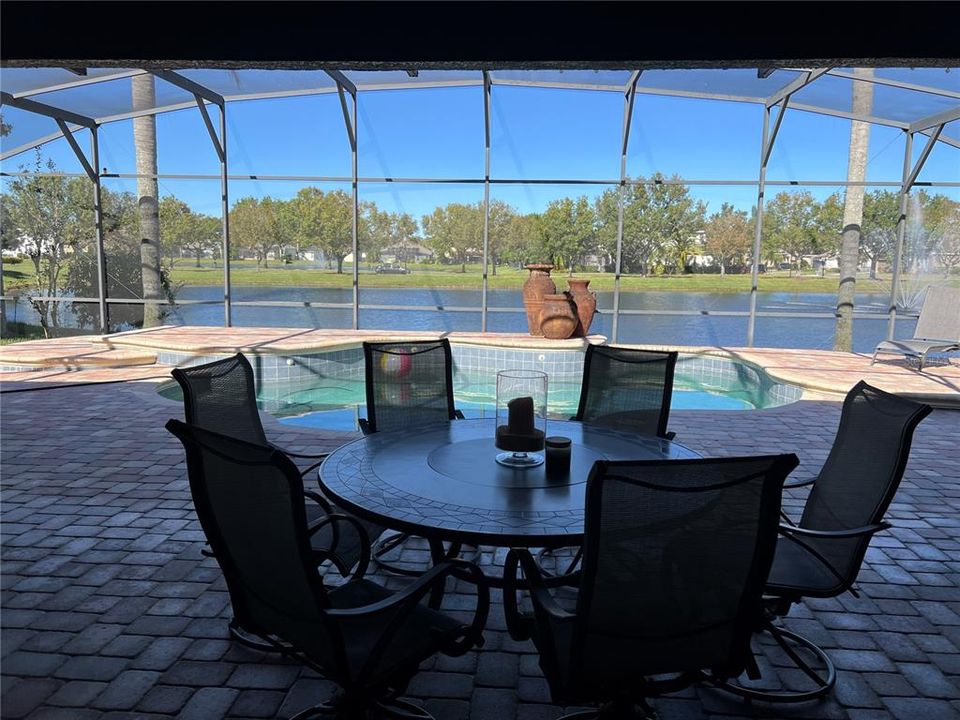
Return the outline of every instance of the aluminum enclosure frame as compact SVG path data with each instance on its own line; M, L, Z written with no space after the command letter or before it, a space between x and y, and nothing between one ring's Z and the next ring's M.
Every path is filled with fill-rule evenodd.
M830 314L759 312L756 308L764 193L766 185L802 185L849 186L853 184L899 187L901 215L898 223L888 324L888 339L893 337L897 313L896 300L905 227L907 197L935 143L940 142L960 148L960 142L941 135L945 124L960 119L960 107L909 123L790 102L789 108L898 128L905 132L907 148L902 183L808 181L766 182L766 165L792 95L823 76L855 80L854 76L832 68L809 69L766 98L644 87L638 83L642 71L633 71L625 87L569 83L555 83L493 78L489 71L482 71L480 82L462 80L356 86L342 71L324 70L334 82L334 88L305 91L255 93L229 99L171 70L153 71L156 76L193 94L220 161L222 228L222 250L224 261L224 325L232 325L231 306L351 308L353 329L359 328L359 309L431 310L431 306L395 306L361 305L359 281L359 182L484 183L484 205L481 331L487 332L487 312L523 312L512 308L488 308L490 184L594 184L618 187L618 218L611 340L618 341L620 315L710 315L748 318L747 345L753 347L756 317L834 317ZM634 101L638 93L765 104L758 181L687 180L662 182L686 185L757 185L758 199L751 267L750 311L632 311L620 309L620 281L622 269L623 210L625 186L643 184L626 177L626 163ZM351 178L255 176L259 179L328 180L350 181L352 188L352 211L353 299L349 306L342 303L235 301L231 298L228 181L248 177L228 175L226 133L226 102L338 92L351 151ZM493 85L528 87L550 87L624 93L620 175L618 180L491 179L490 174L490 109ZM358 91L481 86L484 100L484 175L483 179L358 178ZM99 210L100 181L102 177L137 177L130 174L101 175L98 161L97 128L104 123L187 108L192 102L93 119L31 100L33 95L130 77L151 71L133 70L92 77L80 76L74 81L14 94L3 92L2 104L55 118L61 131L1 154L1 160L62 136L67 139L94 185L97 233L99 298L71 298L73 302L98 302L103 333L109 333L108 304L139 304L146 300L108 299L102 227ZM883 78L874 78L868 81L905 90L924 92L960 100L960 93ZM93 170L78 148L69 123L92 130ZM915 133L928 137L923 153L910 173L910 153ZM207 112L205 102L216 104L220 110L219 139ZM436 310L477 313L477 308L436 306ZM770 112L774 106L780 106L773 129L769 130ZM960 186L960 183L922 183L927 186ZM176 304L211 304L211 301L181 301ZM181 176L157 174L162 177L202 178L196 175ZM874 314L854 313L855 317L878 317ZM0 302L7 299L0 284ZM351 95L350 109L344 93Z

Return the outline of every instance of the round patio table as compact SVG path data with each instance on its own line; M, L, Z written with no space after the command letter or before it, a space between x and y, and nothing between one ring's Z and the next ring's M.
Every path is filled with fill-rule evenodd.
M639 460L699 458L698 454L676 442L569 421L547 420L547 436L566 436L572 440L570 473L567 477L553 478L546 474L545 465L524 469L507 468L494 461L498 451L494 445L495 420L491 418L454 421L404 430L375 433L342 446L327 457L319 469L320 484L325 494L336 504L362 518L396 530L427 538L435 548L442 541L490 546L554 548L582 543L586 481L596 460Z

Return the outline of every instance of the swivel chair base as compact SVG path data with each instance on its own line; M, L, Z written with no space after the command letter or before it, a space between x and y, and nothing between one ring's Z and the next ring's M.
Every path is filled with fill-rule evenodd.
M621 701L615 701L594 709L577 711L562 716L557 720L658 720L659 717L653 708L643 699L625 702Z
M389 718L397 720L437 720L434 716L421 707L407 701L398 698L375 700L361 704L351 704L344 695L338 695L329 702L316 705L291 716L290 720L308 720L312 718L332 717L336 720L370 720L382 718Z
M798 634L776 626L766 621L762 630L769 633L797 669L801 670L813 684L813 689L796 691L788 690L769 690L750 687L740 684L737 679L722 680L704 675L703 680L707 684L746 699L755 700L772 703L800 703L822 698L832 691L837 679L835 666L826 653L810 640ZM797 649L805 650L817 659L812 665L801 657ZM813 665L822 666L822 670L814 669Z

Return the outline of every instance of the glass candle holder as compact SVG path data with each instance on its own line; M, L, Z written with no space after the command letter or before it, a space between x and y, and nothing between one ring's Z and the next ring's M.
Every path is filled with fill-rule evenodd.
M496 448L506 451L496 455L496 461L505 466L517 468L536 467L544 462L543 450L546 433L547 399L548 378L546 373L533 370L508 370L498 372L496 391Z

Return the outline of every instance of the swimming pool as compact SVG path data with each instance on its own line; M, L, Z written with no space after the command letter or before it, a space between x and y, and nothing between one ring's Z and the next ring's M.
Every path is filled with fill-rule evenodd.
M261 408L284 423L335 430L357 430L357 419L365 416L364 360L361 347L353 347L334 351L289 357L276 355L248 355L257 377L258 401ZM579 350L534 350L453 343L451 347L454 363L454 392L456 406L468 417L485 417L494 413L496 372L501 369L514 368L542 370L549 376L548 409L551 416L565 419L577 413L584 354ZM676 366L671 410L755 410L783 405L799 400L801 388L776 382L761 369L751 364L721 357L689 354L680 356ZM171 357L160 361L183 366L211 361L216 357ZM172 382L161 385L157 392L170 400L182 400L179 386Z

